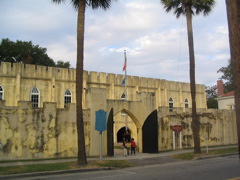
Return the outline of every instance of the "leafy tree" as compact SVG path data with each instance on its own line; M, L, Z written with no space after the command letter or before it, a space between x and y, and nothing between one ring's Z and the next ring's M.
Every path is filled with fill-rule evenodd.
M236 116L237 123L238 137L238 145L239 159L240 157L240 53L239 48L240 50L240 30L239 32L240 26L240 1L238 0L226 0L227 12L228 19L229 35L230 46L231 58L232 70L233 74L234 94L235 98Z
M215 3L215 0L161 0L161 2L166 10L166 12L170 12L172 9L177 18L178 18L182 15L186 16L187 25L188 39L189 52L190 70L190 84L192 103L192 125L194 140L194 153L201 153L200 142L199 132L200 130L200 122L197 116L196 107L196 95L195 74L195 66L194 47L193 36L192 17L193 15L197 15L201 13L205 14L203 15L208 15L211 11Z
M232 67L231 60L229 60L229 64L225 67L220 68L217 72L219 73L223 73L223 75L219 78L224 81L224 92L226 93L232 91L234 89L233 86L233 78ZM211 87L210 86L206 87L207 103L207 107L210 108L218 108L218 105L217 100L214 99L218 97L217 90L217 85L215 85Z
M76 117L77 122L78 144L78 164L81 165L86 165L87 163L85 147L84 126L83 117L82 104L82 100L83 78L83 73L84 51L84 37L85 15L85 9L87 5L93 9L102 8L105 10L109 8L110 8L111 2L114 0L70 0L74 7L78 12L77 23L77 55L76 76L76 96L77 108ZM65 2L65 0L51 0L55 3L60 3Z
M233 72L231 60L229 60L229 63L227 67L223 67L218 70L217 72L219 73L223 73L223 74L220 79L225 81L224 84L224 89L226 93L232 91L233 89L233 75L232 70Z
M18 40L15 42L12 41L7 38L6 39L2 39L0 46L0 61L4 62L21 63L32 64L56 67L54 66L67 68L71 67L69 62L58 61L60 62L56 64L55 63L47 54L47 50L48 49L39 47L39 45L33 45L31 41L27 42Z
M55 62L46 54L47 50L46 48L42 48L37 45L33 45L31 41L27 42L17 40L16 42L11 41L8 39L2 39L0 46L0 61L7 62L14 62L23 63L40 65L49 66L55 66Z
M212 108L217 109L218 107L218 103L216 99L214 98L217 98L218 94L217 93L217 85L213 85L215 86L210 87L212 86L207 86L206 89L207 107L208 108Z
M59 67L66 68L70 68L70 62L68 61L69 62L65 62L60 60L58 61L57 62L56 66Z

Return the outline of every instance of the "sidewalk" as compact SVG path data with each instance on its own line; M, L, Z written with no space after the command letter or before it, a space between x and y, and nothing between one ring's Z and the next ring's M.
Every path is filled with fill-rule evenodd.
M128 155L130 156L123 156L123 153L119 153L119 152L112 157L107 157L109 156L103 157L103 161L106 160L128 160L141 159L161 157L165 157L170 156L175 154L179 154L187 152L191 152L194 150L190 149L187 149L189 150L180 150L164 152L154 153L155 154L147 153L136 153L136 155L134 156ZM40 164L60 163L63 162L72 162L77 161L77 158L73 158L69 159L60 159L48 160L34 161L30 161L14 162L0 163L0 167L17 166L25 165ZM89 161L94 160L98 160L101 158L97 157L91 157L86 159Z
M103 157L103 161L106 160L126 160L130 162L135 166L141 166L155 164L159 164L175 162L180 161L170 157L172 155L190 152L193 152L193 149L185 149L183 150L178 150L165 152L161 152L152 154L148 153L137 153L135 157L130 155L126 157L124 157L120 150L114 157ZM94 168L90 169L82 169L62 171L41 172L37 173L30 173L24 174L8 175L0 176L0 179L13 179L19 177L30 177L42 175L58 174L63 173L71 173L85 171L94 171L106 169L110 170L112 168ZM23 165L40 164L60 163L61 162L75 162L77 161L76 157L71 159L47 160L37 161L13 162L5 163L0 163L0 167L19 166ZM232 145L234 146L228 146L209 148L209 150L212 149L219 149L237 147L237 145ZM92 157L86 159L89 161L94 160L99 160L99 157L91 158ZM202 151L206 150L202 147Z

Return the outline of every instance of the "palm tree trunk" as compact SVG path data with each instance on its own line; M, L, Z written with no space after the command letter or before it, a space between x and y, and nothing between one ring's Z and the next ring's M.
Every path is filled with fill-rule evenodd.
M230 48L232 65L233 73L234 94L235 98L235 102L236 116L237 121L238 141L238 145L239 159L240 157L240 50L239 52L240 46L240 1L238 0L226 0L227 10L228 19L229 33Z
M200 123L197 115L196 108L196 95L195 76L195 66L194 47L193 37L192 20L191 7L190 5L186 5L186 18L187 22L188 38L189 53L190 67L190 84L192 103L192 128L194 140L194 153L201 153L200 142L199 132L200 128Z
M77 30L77 55L76 76L76 105L77 103L76 110L77 129L78 139L78 164L81 165L86 165L87 163L85 147L84 125L83 115L82 104L82 99L83 79L83 70L84 50L84 33L85 13L85 0L80 0L78 9Z

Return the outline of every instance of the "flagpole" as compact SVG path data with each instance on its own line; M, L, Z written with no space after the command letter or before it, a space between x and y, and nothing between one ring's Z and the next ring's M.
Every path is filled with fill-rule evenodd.
M127 61L126 50L124 50L124 57L126 65L125 72L125 100L127 103ZM128 116L126 112L126 132L128 129Z

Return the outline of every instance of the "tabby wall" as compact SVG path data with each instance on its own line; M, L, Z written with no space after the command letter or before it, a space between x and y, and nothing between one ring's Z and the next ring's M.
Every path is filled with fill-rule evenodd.
M218 145L222 145L237 144L237 131L236 118L235 111L231 110L218 110L198 109L198 117L200 121L200 140L201 146L206 146L206 144L214 146ZM194 146L192 129L191 126L192 119L190 111L189 112L185 112L180 108L175 109L174 112L169 113L167 108L161 107L158 109L159 127L159 151L173 149L173 131L171 130L171 126L176 125L183 125L182 136L182 147L185 148L193 147ZM176 134L176 143L178 149L180 146L180 134Z
M0 101L0 141L1 145L0 150L0 160L19 159L70 157L77 157L77 138L76 115L75 117L76 108L75 104L68 104L67 108L57 108L55 103L44 103L43 108L33 109L30 102L19 102L17 107L4 106L4 101ZM208 145L220 145L237 144L237 133L235 112L228 110L209 110L203 109L198 111L198 115L201 124L200 129L201 146L206 146L206 137L208 137ZM168 107L159 107L158 111L159 131L159 151L168 150L173 149L173 134L170 126L181 124L184 128L182 132L182 142L183 148L193 147L193 139L191 125L191 112L183 112L183 108L175 108L173 112L169 112ZM84 127L86 151L87 155L99 155L99 134L95 129L95 118L93 118L95 111L93 113L89 108L84 111ZM106 155L106 145L107 141L106 134L106 130L103 133L103 154ZM176 137L176 143L178 149L180 147L179 142L180 138L178 134ZM133 122L129 123L134 126Z
M5 101L0 101L0 141L1 145L0 152L0 160L8 159L24 159L41 158L72 157L77 155L77 131L75 114L76 110L75 104L71 104L65 109L56 109L56 103L44 103L43 108L33 109L30 102L18 102L18 107L7 107L2 103ZM90 134L89 130L91 125L88 120L89 114L88 110L84 110L85 141L87 154L89 154L90 144Z
M16 63L1 62L0 67L0 85L4 90L4 98L6 106L17 106L18 101L30 101L30 94L33 87L37 87L40 92L40 107L43 107L43 102L57 102L57 108L64 108L64 94L66 90L70 90L72 94L72 103L76 103L75 83L76 69L59 68ZM140 99L139 92L149 92L155 94L156 102L156 109L159 106L168 106L169 102L169 98L172 98L174 102L174 107L181 107L185 110L185 101L187 98L190 108L191 105L190 83L169 81L162 79L157 79L133 76L127 76L127 99L130 101L139 101ZM116 100L120 100L125 88L121 84L123 79L123 75L108 73L102 73L84 71L83 76L83 108L90 108L86 101L88 88L105 88L106 90L107 99ZM197 108L206 108L206 101L205 86L197 84L196 87L196 92Z

